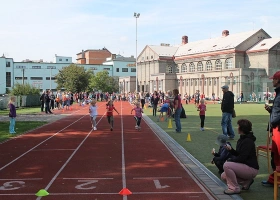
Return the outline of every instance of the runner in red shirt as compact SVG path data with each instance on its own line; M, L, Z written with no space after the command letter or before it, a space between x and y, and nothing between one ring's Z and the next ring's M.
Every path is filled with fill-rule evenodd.
M119 113L115 108L113 104L113 102L111 99L107 104L107 108L106 106L107 112L107 118L108 122L111 126L111 129L109 130L113 131L114 120L113 117L113 113L114 109L119 115Z

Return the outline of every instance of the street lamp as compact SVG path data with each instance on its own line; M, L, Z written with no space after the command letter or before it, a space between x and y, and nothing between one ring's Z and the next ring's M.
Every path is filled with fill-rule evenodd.
M141 17L140 16L140 13L138 13L134 12L134 16L136 19L136 94L138 91L138 84L137 71L138 71L137 66L137 18Z

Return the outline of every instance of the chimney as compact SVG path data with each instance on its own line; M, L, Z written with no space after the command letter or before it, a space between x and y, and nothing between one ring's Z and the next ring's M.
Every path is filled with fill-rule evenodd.
M228 30L224 30L222 33L222 36L225 37L229 35L229 31Z
M111 54L111 59L113 59L111 60L116 59L116 54Z
M188 36L182 36L182 45L183 45L188 43Z

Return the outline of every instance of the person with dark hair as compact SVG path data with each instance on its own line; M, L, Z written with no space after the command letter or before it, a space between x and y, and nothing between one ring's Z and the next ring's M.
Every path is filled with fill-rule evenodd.
M182 109L181 97L180 97L178 89L174 89L173 91L174 99L174 117L176 128L175 132L180 133L181 131L181 126L180 117Z
M223 98L221 104L222 115L222 119L221 123L223 134L229 137L229 139L234 139L235 133L234 135L234 131L232 127L232 115L234 108L234 95L229 89L228 85L225 85L221 87L223 92Z
M154 91L154 93L151 98L151 102L153 109L153 116L156 116L158 103L160 99L158 95L157 91Z
M273 171L274 170L280 171L275 166L280 166L280 70L273 75L270 79L273 79L273 85L275 88L275 94L276 92L272 107L267 104L265 104L265 108L270 114L270 126L272 130L272 149L271 153L272 157L274 163L273 163L272 167L274 166ZM273 173L269 176L268 180L264 181L261 182L263 186L267 186L272 187L274 186L274 175Z
M230 145L226 145L226 149L234 156L226 160L223 166L224 171L221 175L221 178L227 183L228 189L225 190L224 193L230 195L239 194L241 190L249 190L254 181L254 179L258 173L259 169L258 161L257 160L255 142L256 138L252 131L252 124L249 120L245 119L241 119L237 121L238 127L238 132L240 135L239 141L238 139L235 151ZM242 187L240 190L240 184Z

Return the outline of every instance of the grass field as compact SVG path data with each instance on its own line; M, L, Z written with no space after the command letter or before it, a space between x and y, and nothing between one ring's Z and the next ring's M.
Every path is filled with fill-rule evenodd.
M221 125L221 114L220 104L207 104L207 107L205 123L205 131L200 131L200 122L199 113L194 106L194 104L188 104L184 106L188 118L184 119L181 119L182 127L182 133L175 133L175 124L173 121L172 124L173 128L168 128L168 122L157 122L157 118L153 116L150 108L146 109L145 113L161 127L183 147L218 177L220 177L217 169L215 165L211 164L212 157L211 152L212 148L218 150L219 146L215 144L216 139L218 134L222 134ZM257 139L255 145L266 144L267 128L267 124L269 119L269 115L264 108L264 104L235 104L235 108L237 117L233 119L233 125L235 132L235 140L230 141L234 149L239 136L237 132L237 121L240 119L247 119L251 121L253 125L253 132ZM257 200L268 199L273 199L273 188L266 188L261 185L261 181L267 179L268 175L267 159L260 156L259 161L260 169L254 183L251 187L249 191L242 192L240 196L244 199L253 199ZM188 134L191 136L191 141L186 141Z

